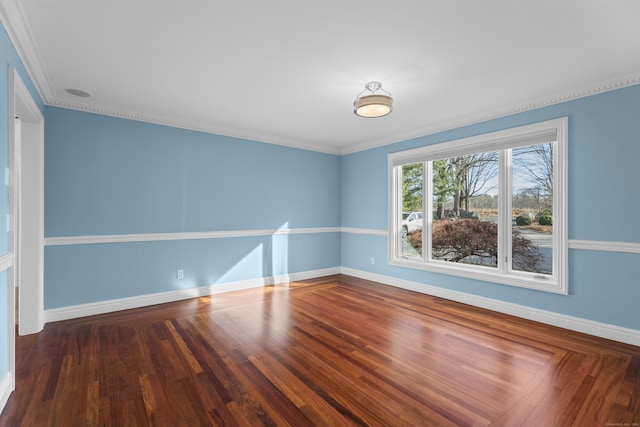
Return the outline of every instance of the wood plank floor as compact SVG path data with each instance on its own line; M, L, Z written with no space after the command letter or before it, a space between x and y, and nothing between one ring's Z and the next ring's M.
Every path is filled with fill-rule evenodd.
M609 341L342 275L329 277L48 324L40 334L17 338L17 387L0 418L0 426L306 426L310 425L333 426L631 426L640 424L640 348Z

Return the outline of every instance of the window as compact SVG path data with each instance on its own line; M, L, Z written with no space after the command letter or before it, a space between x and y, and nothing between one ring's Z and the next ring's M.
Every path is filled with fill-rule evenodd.
M558 293L568 294L567 267L567 214L566 210L567 184L567 118L563 118L391 154L389 158L389 260L391 264Z

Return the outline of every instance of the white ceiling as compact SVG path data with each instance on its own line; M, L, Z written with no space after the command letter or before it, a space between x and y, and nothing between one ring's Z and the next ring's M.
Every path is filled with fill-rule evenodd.
M640 0L539 0L526 2L510 0L417 0L413 1L343 0L304 1L298 0L251 1L167 0L0 0L4 22L45 103L332 153L348 153L621 86L640 83ZM369 80L379 80L395 99L394 110L389 116L376 119L359 118L352 113L354 98ZM91 98L80 98L64 92L71 87L91 93Z

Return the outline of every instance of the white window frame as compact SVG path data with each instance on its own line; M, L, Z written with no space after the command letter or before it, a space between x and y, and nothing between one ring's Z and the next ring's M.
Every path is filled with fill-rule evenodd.
M560 294L568 295L568 240L567 213L568 117L551 120L394 153L388 155L389 210L388 245L388 264L417 269ZM499 151L499 205L498 236L501 255L496 269L460 263L452 263L431 259L432 214L423 214L423 258L408 258L402 256L402 165L424 162L423 213L432 212L431 182L431 161L487 151ZM555 140L553 154L553 251L552 274L545 275L510 269L512 223L511 218L511 157L507 149L547 142Z

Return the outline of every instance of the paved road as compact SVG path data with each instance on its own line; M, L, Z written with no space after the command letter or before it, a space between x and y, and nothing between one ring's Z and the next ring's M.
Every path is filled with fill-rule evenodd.
M534 244L538 246L539 251L542 255L542 259L539 265L541 272L552 272L552 258L553 254L552 247L552 234L548 233L542 233L530 230L520 230L522 236L532 241Z
M521 230L520 231L523 236L532 241L540 248L548 247L552 247L552 234L542 233L529 230Z

